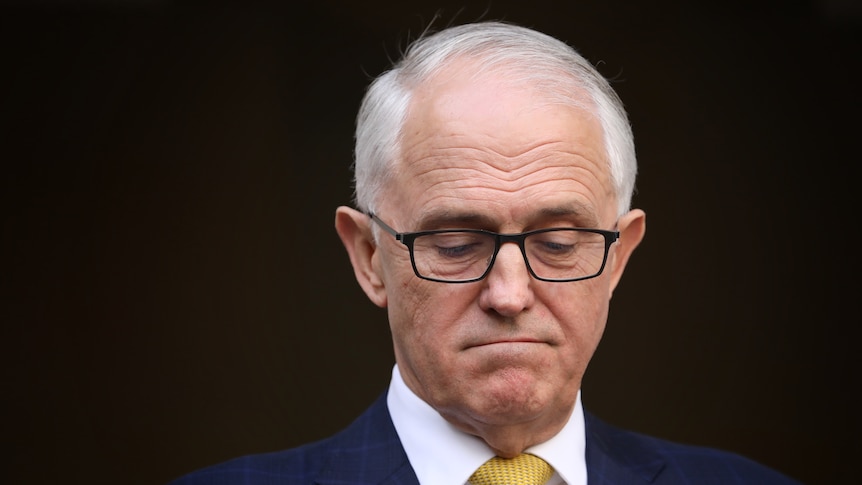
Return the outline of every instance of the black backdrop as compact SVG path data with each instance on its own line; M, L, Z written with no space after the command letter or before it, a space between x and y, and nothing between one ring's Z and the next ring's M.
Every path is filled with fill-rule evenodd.
M537 28L573 44L613 81L632 115L641 168L635 204L648 212L648 232L614 298L608 330L584 382L584 405L610 422L660 437L735 450L809 483L847 482L860 454L858 404L859 362L854 356L859 260L856 184L859 96L860 14L854 2L730 2L510 1L417 3L376 0L225 4L139 0L7 2L0 9L2 146L2 311L4 483L160 483L193 469L242 454L280 449L330 435L353 419L387 385L393 361L385 317L360 291L333 228L335 206L349 203L353 117L367 82L435 17L435 26L484 18L508 20Z

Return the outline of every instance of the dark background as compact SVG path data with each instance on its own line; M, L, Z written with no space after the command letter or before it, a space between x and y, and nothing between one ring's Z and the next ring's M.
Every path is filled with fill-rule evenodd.
M508 20L537 28L573 44L614 82L631 115L641 162L636 203L648 213L648 232L615 296L607 332L584 382L584 406L611 423L677 441L719 447L744 454L808 483L847 483L860 458L859 364L856 350L859 289L858 186L860 11L856 2L511 1L415 3L377 0L226 4L140 0L81 2L4 2L0 11L2 183L2 287L3 483L159 484L183 473L239 455L281 449L330 435L356 417L388 384L393 361L385 315L361 293L333 228L334 208L351 200L352 121L365 87L424 28L485 18Z

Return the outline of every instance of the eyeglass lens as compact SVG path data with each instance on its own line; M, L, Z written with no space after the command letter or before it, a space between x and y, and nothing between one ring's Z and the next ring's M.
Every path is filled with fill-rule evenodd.
M487 233L463 231L449 231L417 236L413 242L413 256L416 269L421 276L446 281L462 281L480 278L488 269L494 258L497 245L497 236ZM605 256L605 237L600 233L563 229L534 233L524 237L522 249L526 256L528 266L536 276L543 279L562 280L590 277L600 272Z

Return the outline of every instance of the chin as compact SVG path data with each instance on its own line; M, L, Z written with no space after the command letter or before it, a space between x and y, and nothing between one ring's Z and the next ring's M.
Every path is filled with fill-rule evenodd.
M529 421L541 415L553 405L554 392L543 391L543 387L550 387L538 382L515 384L510 381L504 383L488 386L480 386L471 393L468 399L470 406L477 416L483 417L485 422L503 424L508 423Z

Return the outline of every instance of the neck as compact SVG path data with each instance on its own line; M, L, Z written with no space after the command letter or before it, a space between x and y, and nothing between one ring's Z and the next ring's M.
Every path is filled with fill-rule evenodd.
M440 413L444 418L461 431L476 436L484 441L494 452L498 456L505 458L512 458L522 453L527 449L550 439L560 432L567 422L574 408L570 407L566 412L554 412L529 421L510 424L487 423L480 420L467 418L443 412Z

